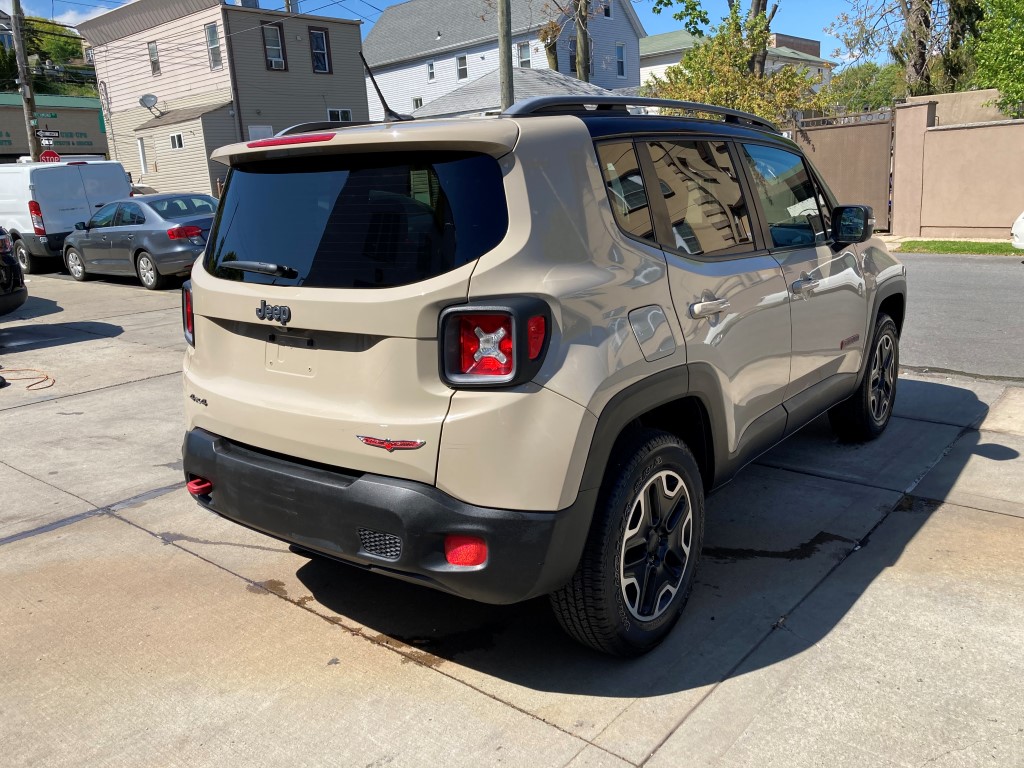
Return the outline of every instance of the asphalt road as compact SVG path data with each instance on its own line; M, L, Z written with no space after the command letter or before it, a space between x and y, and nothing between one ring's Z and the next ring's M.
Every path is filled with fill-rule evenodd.
M1021 258L1001 256L934 255L899 253L898 257L907 265L909 289L907 319L901 343L901 364L906 368L920 372L955 372L975 377L1024 380L1024 267L1022 250Z

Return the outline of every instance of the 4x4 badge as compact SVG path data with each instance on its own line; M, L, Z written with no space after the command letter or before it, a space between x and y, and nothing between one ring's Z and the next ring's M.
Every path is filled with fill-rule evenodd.
M357 438L366 445L381 448L391 452L398 450L414 450L420 448L425 445L425 441L421 440L396 440L384 439L366 436L361 436L357 435Z

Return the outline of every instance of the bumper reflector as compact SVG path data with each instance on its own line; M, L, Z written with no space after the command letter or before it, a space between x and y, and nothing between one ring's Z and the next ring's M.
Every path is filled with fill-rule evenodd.
M444 544L447 562L452 565L459 566L476 566L484 564L487 559L488 551L486 542L480 538L472 536L450 534L446 536Z

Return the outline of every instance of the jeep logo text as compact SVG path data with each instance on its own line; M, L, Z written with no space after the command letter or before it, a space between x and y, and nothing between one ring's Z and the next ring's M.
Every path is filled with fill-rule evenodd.
M262 300L260 305L256 310L256 315L260 320L277 321L285 325L291 320L291 311L289 307L285 305L268 305L266 301Z

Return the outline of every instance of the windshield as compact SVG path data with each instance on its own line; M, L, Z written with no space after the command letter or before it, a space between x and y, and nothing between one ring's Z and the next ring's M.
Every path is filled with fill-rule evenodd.
M247 282L338 288L380 288L414 283L460 267L495 247L507 233L508 218L501 172L496 160L490 156L461 153L422 152L324 156L253 163L231 169L203 265L217 277ZM288 277L231 269L231 261L267 262L292 269Z
M166 219L181 219L214 214L217 208L217 200L209 195L195 194L173 196L147 202L159 215Z

